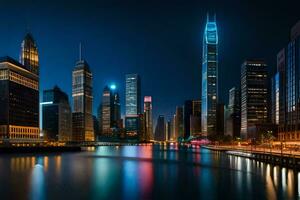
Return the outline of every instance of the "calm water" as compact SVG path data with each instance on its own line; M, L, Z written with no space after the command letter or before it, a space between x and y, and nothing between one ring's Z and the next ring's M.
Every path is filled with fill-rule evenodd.
M300 173L284 168L212 151L204 149L179 149L175 147L157 146L126 146L122 147L100 147L83 152L72 153L32 155L28 154L20 155L0 155L0 193L1 199L298 199L300 194Z

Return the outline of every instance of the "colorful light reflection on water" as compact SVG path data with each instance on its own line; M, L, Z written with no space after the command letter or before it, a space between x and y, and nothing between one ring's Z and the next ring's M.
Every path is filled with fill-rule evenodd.
M121 146L117 147L103 146L85 152L36 155L25 154L21 155L12 154L0 156L0 187L1 199L123 199L240 199L294 199L300 197L300 173L285 168L234 156L203 149L180 147L174 145L168 146Z

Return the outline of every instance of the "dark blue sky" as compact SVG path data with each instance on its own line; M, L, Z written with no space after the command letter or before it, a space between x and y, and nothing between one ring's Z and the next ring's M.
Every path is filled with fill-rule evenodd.
M122 114L124 111L125 73L139 73L142 80L142 95L153 95L153 106L155 117L159 114L172 115L176 105L181 105L185 99L201 98L201 68L202 36L207 12L216 12L219 32L219 89L221 100L227 102L228 91L231 87L239 84L240 72L240 65L245 58L265 58L269 65L271 73L276 70L276 53L288 43L290 29L300 18L299 1L239 1L222 0L218 1L112 1L52 1L48 3L37 1L8 1L1 0L0 25L1 23L0 52L1 57L7 55L18 59L20 48L20 44L27 30L33 34L39 49L41 90L53 87L56 84L68 93L71 101L71 75L74 65L78 58L78 45L81 40L83 44L83 56L89 63L93 73L94 95L94 114L98 106L102 90L106 84L116 83L121 95L122 105Z

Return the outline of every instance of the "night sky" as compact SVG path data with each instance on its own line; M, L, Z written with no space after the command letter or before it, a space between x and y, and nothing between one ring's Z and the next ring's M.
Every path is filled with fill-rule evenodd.
M268 62L270 74L274 73L276 69L276 53L286 45L289 39L290 28L300 19L300 1L263 1L232 1L228 0L212 1L140 1L105 1L101 2L91 1L54 1L47 3L39 1L8 1L1 0L0 22L1 26L0 49L0 56L9 56L18 59L21 41L28 30L32 33L37 43L39 51L41 91L57 85L64 91L68 93L71 103L71 80L72 70L78 58L78 52L79 42L83 43L83 57L90 65L93 74L94 110L95 114L99 104L101 93L105 85L116 83L121 96L123 114L125 110L125 73L139 73L142 81L142 96L147 95L153 96L153 110L155 119L159 113L170 117L174 112L176 105L182 105L184 100L200 98L201 94L201 71L202 39L207 12L216 13L219 36L219 93L221 101L228 103L228 90L234 86L238 86L240 78L240 66L245 58L263 58Z

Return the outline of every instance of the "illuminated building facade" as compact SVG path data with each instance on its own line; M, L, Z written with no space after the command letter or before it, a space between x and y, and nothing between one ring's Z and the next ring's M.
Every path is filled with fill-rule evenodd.
M94 141L94 137L92 109L92 103L93 99L92 92L92 74L89 67L88 63L80 58L81 59L77 62L72 74L72 91L73 103L72 126L73 131L72 136L72 140L79 142L90 141Z
M102 134L108 136L110 136L112 133L112 128L111 130L112 124L112 114L113 108L112 110L113 102L113 98L112 93L109 87L107 86L106 86L103 91L102 98L102 115L101 113L102 121Z
M52 89L48 90L44 90L43 95L43 102L41 103L42 109L42 129L44 137L44 140L49 141L64 141L64 142L72 140L72 113L67 94L63 92L56 86Z
M261 60L246 60L241 67L241 135L242 139L246 139L255 137L257 136L248 134L248 128L259 124L263 124L267 122L268 115L267 110L267 103L268 99L267 94L267 66L265 62Z
M29 33L27 33L24 39L21 44L21 49L20 56L19 60L22 65L29 71L37 75L39 75L39 62L38 51L37 46L31 34Z
M218 34L216 21L216 17L211 21L208 14L203 39L202 74L202 124L201 122L202 134L205 136L217 133L216 132L217 120L217 113L218 91Z
M119 94L115 91L117 86L113 85L109 87L107 86L106 86L103 91L102 97L101 110L101 123L102 131L101 131L103 136L111 136L114 134L112 133L117 133L118 131L122 126L120 106L120 99Z
M127 74L126 77L126 89L125 94L126 92L125 106L126 110L125 123L126 132L127 136L132 137L138 137L139 135L140 122L139 121L139 116L141 113L141 87L140 78L138 74Z
M144 113L145 123L146 141L149 141L150 139L154 139L153 134L153 125L152 108L152 97L150 96L145 96L144 99Z
M286 47L278 53L277 58L277 71L279 74L278 82L279 86L279 97L277 100L275 95L275 102L279 99L279 132L278 136L281 141L289 141L300 140L300 99L300 74L299 76L300 70L300 21L298 21L291 30L290 37L290 41ZM272 107L276 107L276 103L275 106ZM276 87L275 92L276 94Z
M39 79L38 75L28 70L28 67L26 67L10 57L2 57L0 60L0 106L1 104L0 113L0 139L5 141L16 142L28 142L37 141L39 138Z

